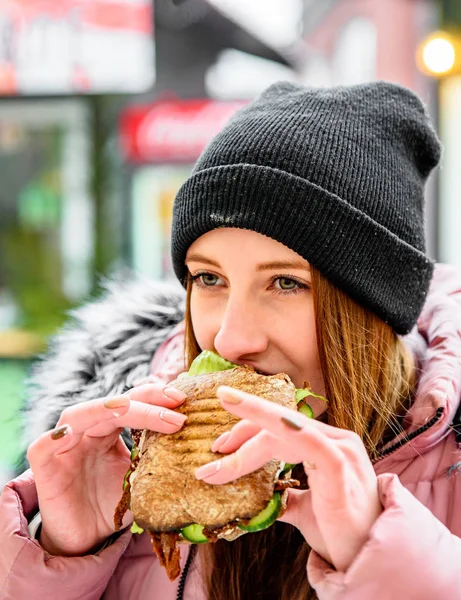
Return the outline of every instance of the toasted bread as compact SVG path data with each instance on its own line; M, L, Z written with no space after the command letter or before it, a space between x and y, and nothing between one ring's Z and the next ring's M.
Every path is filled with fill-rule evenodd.
M274 487L280 465L279 461L273 460L255 472L223 485L211 485L195 478L194 472L200 466L218 459L222 455L211 452L210 448L217 437L233 428L239 419L222 408L216 394L218 386L225 385L240 389L285 406L296 409L295 386L285 374L262 376L246 366L192 377L183 375L169 385L187 393L187 398L177 411L187 416L187 421L181 430L174 434L166 435L145 430L141 439L139 463L131 478L131 508L136 522L140 527L156 532L174 532L192 523L202 524L209 530L222 528L233 521L250 519L266 507L274 492Z

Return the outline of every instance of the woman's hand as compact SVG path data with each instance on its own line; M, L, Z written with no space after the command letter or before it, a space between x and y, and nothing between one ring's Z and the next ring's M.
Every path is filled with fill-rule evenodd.
M30 445L27 455L35 478L42 521L41 545L49 552L56 555L82 555L89 552L114 532L114 512L122 493L123 479L130 465L130 453L119 435L123 428L148 429L164 433L178 432L187 417L170 409L177 408L184 400L186 396L183 392L166 387L162 384L148 384L134 388L124 395L93 400L74 405L64 410L55 429L45 433ZM124 527L132 521L132 515L126 514L124 520Z
M217 392L224 408L242 419L229 434L225 434L214 443L212 450L228 454L221 459L197 469L196 476L211 484L223 484L256 470L272 459L293 463L303 463L309 482L309 490L298 490L290 489L287 510L281 519L296 526L301 532L310 546L339 571L346 571L369 536L371 527L383 510L378 495L377 478L362 441L355 433L337 428L309 418L295 411L238 390L222 386Z

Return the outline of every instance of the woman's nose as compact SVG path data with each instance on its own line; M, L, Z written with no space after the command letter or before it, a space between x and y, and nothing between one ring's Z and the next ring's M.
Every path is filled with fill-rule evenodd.
M238 362L241 357L246 356L259 354L265 351L268 345L268 339L266 333L262 316L256 307L250 307L247 303L233 302L229 299L220 324L219 330L214 339L214 347L219 354L231 362Z

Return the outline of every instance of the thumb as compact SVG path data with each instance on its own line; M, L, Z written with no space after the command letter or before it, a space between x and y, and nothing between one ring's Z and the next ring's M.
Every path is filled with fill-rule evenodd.
M318 526L317 520L312 509L312 501L311 490L304 490L288 489L288 495L287 508L285 512L278 520L292 525L298 529L305 539L309 546L328 561L331 562L327 548L323 537Z
M287 507L284 513L277 520L293 525L302 532L309 524L316 520L312 510L312 506L310 490L304 490L288 489Z

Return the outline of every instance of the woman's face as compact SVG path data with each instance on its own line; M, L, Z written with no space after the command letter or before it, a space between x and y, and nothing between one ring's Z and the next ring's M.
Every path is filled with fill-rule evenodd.
M287 373L297 387L302 387L305 380L309 382L314 392L324 395L324 388L317 350L314 312L309 263L293 251L277 241L253 231L231 228L224 228L208 232L195 241L188 250L186 263L193 280L191 299L191 315L194 332L201 350L214 350L229 361L238 364L249 364L264 374Z

